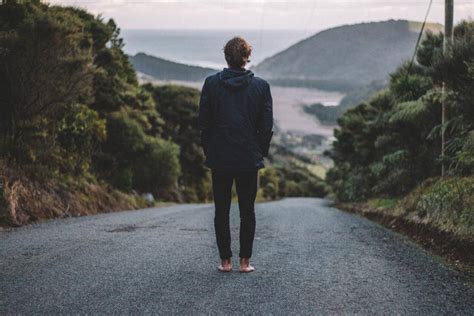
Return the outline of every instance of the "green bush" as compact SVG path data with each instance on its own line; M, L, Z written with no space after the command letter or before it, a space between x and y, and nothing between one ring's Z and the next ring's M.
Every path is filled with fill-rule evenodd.
M296 181L292 180L285 180L283 188L284 191L281 191L282 196L295 197L304 195L303 194L303 190Z
M265 168L261 174L259 179L260 183L259 184L263 191L263 196L268 199L276 199L279 195L279 176L276 169L274 168Z
M269 198L277 198L289 196L297 197L324 197L328 192L327 187L323 180L312 173L305 167L294 164L283 166L267 167L264 171L261 178L261 185L263 188L264 195Z
M178 178L180 174L179 155L179 146L174 143L150 136L145 133L142 126L125 111L120 111L109 114L107 122L107 131L108 137L103 146L103 155L97 158L98 164L98 173L100 174L116 187L125 190L135 189L142 192L152 192L156 197L165 191L167 195L170 190L174 189ZM100 167L107 164L106 168Z
M204 155L200 143L200 135L197 116L200 92L196 89L180 86L173 85L155 86L148 84L144 86L144 90L151 95L155 103L155 109L166 123L162 128L162 137L171 140L180 146L180 151L179 160L182 172L178 180L178 185L183 197L184 201L190 202L205 201L210 199L212 194L211 187L210 173L204 165Z
M129 192L132 191L133 187L133 171L129 168L119 168L115 170L114 171L114 172L109 175L108 182L118 189L125 192Z
M59 123L57 129L57 139L62 149L63 158L70 163L65 170L63 167L62 173L67 173L71 172L77 176L88 172L90 168L93 153L96 147L98 141L102 141L106 139L106 121L100 118L98 113L84 105L76 105L71 107L63 119Z
M474 177L448 177L446 178L432 178L427 180L411 193L403 200L402 204L408 213L407 217L411 220L431 225L443 231L451 232L462 235L474 236Z
M181 171L179 161L179 146L169 141L150 138L146 141L145 147L143 152L133 165L134 174L133 179L133 187L143 192L152 192L155 196L159 196L163 194L167 194L174 189Z
M458 165L455 167L460 169L460 174L474 174L474 131L470 131L467 135L464 143L461 149L458 153Z

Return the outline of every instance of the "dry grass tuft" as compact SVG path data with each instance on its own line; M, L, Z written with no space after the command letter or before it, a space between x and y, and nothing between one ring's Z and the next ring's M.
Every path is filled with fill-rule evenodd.
M97 182L73 181L60 182L56 180L52 180L40 183L0 164L0 225L9 226L20 226L35 221L52 218L65 217L74 217L99 213L141 208L148 206L145 200L137 195L127 194L113 189L106 185Z

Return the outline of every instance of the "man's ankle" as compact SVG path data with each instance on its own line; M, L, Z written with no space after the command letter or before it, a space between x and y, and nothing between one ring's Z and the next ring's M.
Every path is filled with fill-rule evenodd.
M250 258L240 258L240 263L243 264L248 264L250 260Z

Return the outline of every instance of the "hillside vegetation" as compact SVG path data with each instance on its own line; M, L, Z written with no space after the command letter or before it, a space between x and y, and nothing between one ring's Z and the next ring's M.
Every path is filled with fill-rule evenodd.
M377 92L383 89L386 85L381 81L375 81L365 86L356 88L347 92L346 94L337 106L326 106L320 103L306 105L302 108L305 112L316 117L322 124L333 125L337 124L337 119L343 115L347 110L362 102L367 101Z
M151 96L138 84L135 73L122 50L123 44L114 20L105 21L77 8L50 6L34 1L20 4L12 2L0 6L1 53L0 68L0 113L0 155L2 188L0 213L5 223L22 224L36 219L61 216L82 215L103 211L145 206L144 199L139 203L124 203L124 200L140 200L140 196L132 192L149 192L159 199L174 199L179 191L178 179L182 173L179 161L179 145L162 137L164 122ZM99 194L92 193L91 186Z
M214 69L195 66L178 63L142 53L138 53L135 55L129 57L131 63L136 71L138 71L159 80L170 80L193 81L203 82L206 77L217 72L218 71Z
M122 49L124 44L120 36L120 30L112 19L107 21L78 8L45 5L37 1L9 2L0 6L0 132L0 224L20 225L36 220L56 217L77 216L149 206L155 204L150 194L158 201L189 202L208 202L212 196L209 172L203 165L204 156L199 144L199 130L197 124L199 90L171 85L167 86L139 85L136 73ZM287 163L264 170L270 173L259 192L259 198L266 199L290 195L324 195L326 188L320 179L308 173L306 168L285 157ZM281 184L293 179L288 188Z
M391 20L382 22L375 22L341 26L322 31L293 45L287 49L259 63L254 69L258 75L272 79L297 79L322 80L332 84L340 82L340 90L346 90L348 86L362 86L377 80L385 80L390 72L394 71L401 62L410 57L413 51L421 24L404 20L395 21ZM440 30L442 26L435 24L430 24L427 29Z
M417 61L408 73L408 64L403 64L390 75L389 86L370 100L362 103L351 109L338 119L339 126L335 131L336 140L330 154L336 165L327 173L327 180L339 202L354 202L372 200L391 202L378 209L382 212L413 222L423 224L466 238L474 237L474 83L474 22L464 21L457 25L454 32L454 43L446 55L442 53L443 33L428 34L422 42L417 54ZM443 80L448 90L444 98L447 105L448 120L445 125L441 126L441 106L443 99L441 88ZM446 130L446 157L440 157L442 128ZM440 178L442 161L446 166L446 177Z

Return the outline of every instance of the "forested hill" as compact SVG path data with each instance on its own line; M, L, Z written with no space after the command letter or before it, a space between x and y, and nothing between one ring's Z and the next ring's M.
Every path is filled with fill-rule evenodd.
M264 60L254 68L255 72L267 78L280 79L299 79L324 80L333 82L366 84L375 80L385 79L390 72L394 71L401 62L411 56L421 27L421 23L403 20L366 23L342 26L322 31L307 39L301 41L281 52ZM427 24L426 29L436 32L441 30L442 26L438 24Z
M196 66L188 65L174 62L164 59L142 53L137 53L136 55L128 57L135 70L158 79L167 80L199 81L203 81L208 75L216 73L218 70Z

